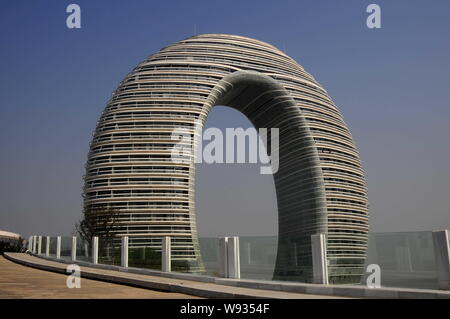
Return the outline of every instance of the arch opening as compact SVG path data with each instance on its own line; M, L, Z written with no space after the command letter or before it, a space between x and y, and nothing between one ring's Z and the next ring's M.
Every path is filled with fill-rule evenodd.
M261 151L261 144L254 148L250 147L249 143L259 144L255 139L257 134L253 125L244 114L230 107L224 106L214 106L209 113L204 126L204 130L214 132L214 137L204 132L203 149L209 149L205 145L216 139L220 139L222 144L232 137L234 138L233 153L233 162L227 156L230 149L224 146L222 152L221 161L196 163L195 199L196 207L196 218L201 256L205 269L205 274L214 276L218 274L219 270L217 250L218 238L225 236L239 236L240 248L241 278L269 280L273 278L277 249L278 220L275 187L272 175L261 174L261 166L266 166L265 162L255 156L250 155ZM236 130L241 130L249 134L243 138L244 143L239 142L235 134ZM245 158L245 162L237 162L237 148L242 149L241 154ZM262 152L265 152L264 146Z
M218 134L211 138L207 134L203 141L203 149L218 136L224 144L228 138L233 137L233 161L227 159L227 149L223 145L222 161L206 162L196 163L195 195L197 228L200 237L214 238L220 236L234 235L239 236L276 236L278 231L277 206L273 176L269 174L261 174L260 166L266 164L256 155L251 157L250 152L258 153L261 149L265 153L265 148L258 146L252 149L249 144L254 141L255 129L253 125L244 114L230 107L221 105L213 107L209 113L204 126L204 130L209 130ZM237 129L246 132L252 131L250 137L250 133L241 140L245 143L238 142L235 133ZM238 162L236 154L238 146L245 151L242 152L245 162ZM251 161L250 158L257 158Z

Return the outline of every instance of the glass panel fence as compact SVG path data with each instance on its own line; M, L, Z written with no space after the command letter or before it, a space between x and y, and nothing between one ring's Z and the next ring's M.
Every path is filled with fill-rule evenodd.
M121 261L121 244L120 240L109 238L99 237L98 248L98 262L101 264L116 265L120 265Z
M219 270L218 251L219 239L211 237L204 237L199 239L199 245L205 271L203 274L210 276L219 276Z
M67 260L71 260L72 241L72 237L61 237L61 259Z
M41 236L41 247L40 254L44 256L45 256L46 252L46 245L47 237L45 236Z
M364 274L361 279L360 284L365 285L369 273L364 272L369 264L376 264L380 266L381 272L381 285L387 287L394 287L438 289L438 283L434 252L433 240L431 231L388 233L369 233L369 243L365 265L362 258L360 267L354 271L361 274L361 267ZM273 280L275 264L277 256L278 236L240 236L239 241L241 279ZM210 276L219 276L219 238L209 237L201 237L199 243L202 263L186 258L186 239L178 238L171 238L171 266L173 272L188 272ZM144 239L137 239L129 238L128 267L162 270L162 237L152 237ZM98 262L102 264L121 265L121 238L105 238L99 237ZM303 260L308 260L311 264L311 256L300 253L309 242L302 245L294 243L285 248L290 252L287 270L296 270L301 268ZM77 238L77 260L92 262L92 244ZM71 260L72 236L61 237L61 259ZM50 256L56 257L56 249L57 237L50 237ZM305 281L295 274L282 280L298 282ZM45 255L47 237L42 235L41 254ZM342 268L342 271L351 271L352 267ZM329 271L334 271L334 267L330 262ZM353 275L358 282L360 276Z
M369 235L369 245L366 266L370 264L378 264L381 269L381 285L392 287L420 288L437 289L438 285L435 260L432 233L431 231L422 231L420 232L386 233L373 233ZM366 283L367 275L362 277L362 285Z
M77 249L76 253L77 253L76 259L82 261L88 262L92 262L92 250L91 243L87 241L85 241L81 238L77 237Z
M239 237L241 274L241 278L248 279L272 280L277 252L277 245L278 241L277 236L260 236L256 237Z
M171 267L172 271L177 272L188 272L197 274L202 271L201 265L198 264L197 260L194 256L194 251L186 251L186 246L192 243L190 239L176 237L172 237L170 241L171 241Z
M50 237L50 256L56 258L56 251L57 237Z
M161 270L161 249L159 245L159 247L153 246L140 246L142 247L136 246L138 247L129 247L128 263L129 267L143 268L155 270Z

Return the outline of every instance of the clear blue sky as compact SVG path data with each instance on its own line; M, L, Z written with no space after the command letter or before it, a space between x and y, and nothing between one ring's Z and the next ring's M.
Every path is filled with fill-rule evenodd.
M371 230L376 231L401 231L450 227L450 0L426 0L366 1L361 0L271 1L92 1L2 0L0 10L0 228L21 233L68 234L81 216L82 177L90 139L97 120L109 97L120 81L135 65L162 47L197 33L224 33L244 35L268 42L282 49L306 68L327 90L342 112L359 148L367 177L371 207ZM229 234L272 234L276 232L276 207L273 183L270 177L258 175L258 168L224 165L199 168L197 183L199 233L204 235ZM226 108L216 108L208 120L208 126L233 127L250 125L241 114ZM79 31L66 28L66 6L71 3L80 4L82 12L82 27ZM378 3L382 9L382 29L370 30L365 26L368 3Z

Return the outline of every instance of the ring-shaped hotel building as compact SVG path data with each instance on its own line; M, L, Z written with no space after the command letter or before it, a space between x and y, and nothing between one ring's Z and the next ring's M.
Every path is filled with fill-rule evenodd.
M279 128L279 169L274 175L278 209L278 250L273 279L305 281L310 282L312 278L311 235L321 233L327 234L327 251L330 283L358 282L364 270L368 236L368 201L363 171L355 144L341 114L326 92L317 81L289 56L271 45L257 40L240 36L219 34L208 34L195 36L175 43L160 50L135 67L120 84L105 108L97 125L90 147L86 169L84 193L84 208L108 207L119 212L119 221L114 227L115 237L129 236L131 247L145 246L159 248L162 236L170 236L172 241L172 259L184 262L189 266L187 271L200 272L204 270L198 242L195 214L195 169L194 156L197 143L192 138L192 153L184 155L181 161L174 161L171 154L178 141L173 139L172 133L181 127L195 138L195 123L203 124L214 105L225 105L239 110L258 128Z

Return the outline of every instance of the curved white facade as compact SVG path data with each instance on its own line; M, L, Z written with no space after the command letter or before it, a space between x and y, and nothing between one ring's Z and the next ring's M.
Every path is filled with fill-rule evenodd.
M327 233L330 282L358 282L363 269L367 246L368 220L368 202L363 172L356 147L339 111L321 85L296 62L275 47L260 41L240 36L217 34L206 34L192 37L163 48L138 65L120 84L101 116L92 141L86 170L84 194L86 207L107 206L120 210L120 226L116 227L117 236L130 236L130 245L159 247L161 236L172 236L172 259L189 261L191 271L202 271L202 264L198 244L195 216L195 168L193 156L187 156L182 164L171 161L171 152L176 142L170 137L173 130L181 127L193 131L194 120L204 123L213 105L227 105L239 110L247 116L257 128L280 128L279 171L274 175L279 213L279 246L274 278L311 281L310 234Z

